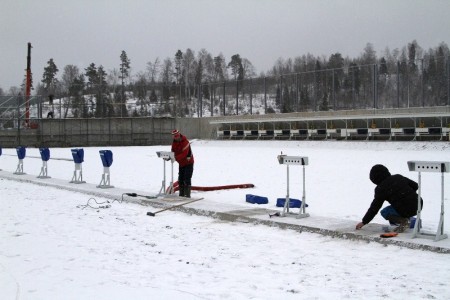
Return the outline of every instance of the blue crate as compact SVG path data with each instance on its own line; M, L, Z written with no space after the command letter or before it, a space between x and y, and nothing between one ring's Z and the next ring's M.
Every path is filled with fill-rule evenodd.
M268 202L268 198L266 197L249 194L246 194L246 202L254 204L267 204Z
M113 155L112 151L108 150L101 150L99 151L103 166L105 167L109 167L112 165L113 161Z
M20 146L16 148L18 158L20 159L24 159L26 155L26 148L22 146Z
M84 160L84 151L81 147L81 149L71 149L71 151L73 158L74 162L78 164L82 163Z
M39 148L40 154L43 162L44 161L48 161L50 158L50 150L47 148Z
M292 208L300 208L302 203L302 201L298 199L289 198L289 207ZM286 199L287 198L277 198L276 206L279 207L284 207ZM308 204L306 204L306 207L308 207Z

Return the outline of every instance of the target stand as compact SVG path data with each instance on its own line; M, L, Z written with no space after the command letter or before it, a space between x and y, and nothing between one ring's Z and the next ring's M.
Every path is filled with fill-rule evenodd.
M157 151L156 153L158 157L163 159L163 176L162 185L160 190L158 196L167 196L173 193L174 192L173 179L173 165L175 160L174 153L175 152L165 151ZM171 162L171 179L168 190L167 188L166 190L166 164L167 160Z
M109 169L112 164L113 160L113 155L112 151L108 150L101 150L99 151L103 166L104 171L103 172L101 180L97 188L113 188L115 187L110 184L110 171Z
M50 150L47 148L39 148L39 150L42 160L43 165L42 165L40 173L37 177L38 178L44 179L51 178L48 174L47 163L50 158Z
M87 181L83 181L82 170L82 164L84 160L84 150L82 149L71 149L71 151L75 165L75 170L74 170L72 179L69 183L81 184L86 182Z
M434 236L434 241L437 241L448 238L447 234L444 234L444 173L450 172L450 162L424 161L407 161L409 171L413 171L418 172L418 208L416 221L414 227L412 238L420 237L424 237L433 238ZM421 212L422 208L421 203L421 172L426 172L441 173L441 206L440 217L436 234L432 233L421 232Z
M26 154L26 148L21 146L20 146L16 148L16 150L18 158L18 164L15 172L13 173L16 175L22 175L26 174L23 170L23 159L25 158Z
M308 157L294 156L289 156L281 154L277 156L279 164L286 165L287 169L287 189L286 200L284 204L283 211L280 216L284 217L290 213L290 202L289 187L290 183L289 172L289 165L301 165L303 168L302 172L303 176L303 185L302 202L299 209L299 213L297 214L296 218L305 218L310 216L306 211L306 195L305 172L305 166L308 165Z

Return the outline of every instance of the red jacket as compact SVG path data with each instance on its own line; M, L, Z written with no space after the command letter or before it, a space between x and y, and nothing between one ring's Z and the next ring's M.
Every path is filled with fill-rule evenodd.
M173 140L171 151L174 152L175 158L175 159L179 164L182 167L186 166L190 164L194 164L194 157L189 142L185 136L181 135L181 141L179 141Z

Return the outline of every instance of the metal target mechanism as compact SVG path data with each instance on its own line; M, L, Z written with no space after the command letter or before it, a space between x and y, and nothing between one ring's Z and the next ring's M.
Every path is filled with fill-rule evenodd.
M18 164L15 172L13 173L17 175L22 175L27 174L24 172L23 165L23 161L26 155L26 147L20 146L16 148L16 150L18 158Z
M76 148L78 149L71 149L71 151L73 159L75 166L72 179L70 183L80 184L85 183L87 182L83 180L82 169L82 164L84 161L84 149L80 148L81 149Z
M418 210L412 238L421 237L434 237L434 241L438 241L447 238L447 234L444 234L444 173L450 172L450 162L430 161L407 161L409 171L418 172ZM430 233L421 232L421 209L422 211L421 202L421 173L423 172L441 173L441 209L439 221L437 230L436 234Z
M99 150L99 152L103 167L103 172L101 180L97 188L113 188L115 187L110 184L110 168L113 162L113 154L111 150Z
M289 186L290 186L289 167L291 165L298 165L302 166L302 180L303 186L302 199L300 208L299 212L295 218L302 218L309 217L309 215L306 211L306 187L305 180L306 182L305 166L308 165L309 161L308 157L296 156L290 156L281 154L277 156L279 164L286 165L287 169L287 190L285 203L283 208L283 212L279 215L283 217L290 213L290 203Z
M41 157L42 161L42 165L40 173L38 176L38 178L45 179L51 178L52 177L48 176L48 171L47 162L49 161L50 157L50 152L49 148L41 147L39 150Z
M173 165L175 160L174 153L175 152L165 151L157 151L156 153L158 157L163 159L163 176L162 185L158 195L162 195L165 196L173 193L174 192L173 181ZM169 189L166 189L166 164L167 160L171 162L171 180L169 185Z

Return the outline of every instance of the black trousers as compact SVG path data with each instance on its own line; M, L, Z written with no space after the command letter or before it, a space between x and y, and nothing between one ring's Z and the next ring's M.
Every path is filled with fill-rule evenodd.
M182 167L179 167L178 182L180 187L181 186L191 186L191 177L192 179L194 165L192 164Z

